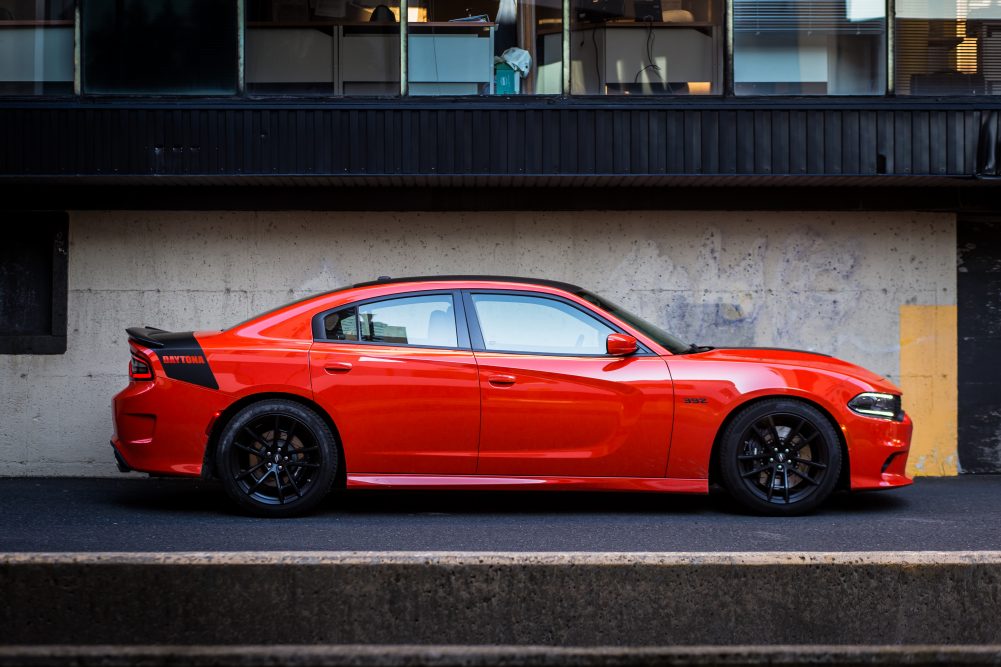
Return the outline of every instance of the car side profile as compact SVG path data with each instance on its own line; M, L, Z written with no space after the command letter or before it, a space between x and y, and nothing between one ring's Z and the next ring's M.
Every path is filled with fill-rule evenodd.
M780 516L811 512L835 490L885 489L911 484L905 470L913 423L902 409L900 391L888 381L858 366L819 353L767 348L715 348L688 344L584 288L554 281L484 276L440 276L374 280L297 301L221 331L176 333L145 327L127 329L132 356L129 385L114 398L114 448L120 468L162 475L218 477L229 496L245 511L264 516L289 516L311 511L334 488L452 489L566 489L704 494L717 483L749 511Z

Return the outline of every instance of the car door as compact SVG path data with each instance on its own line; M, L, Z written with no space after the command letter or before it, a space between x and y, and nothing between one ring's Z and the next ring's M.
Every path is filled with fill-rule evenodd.
M623 357L607 355L605 345L608 334L623 331L589 309L566 298L539 292L472 290L465 292L466 311L479 372L482 412L478 474L586 477L664 477L673 423L673 389L667 365L660 357L641 347L636 354Z
M475 473L480 414L478 375L462 313L461 296L455 291L401 294L365 301L322 313L314 321L314 343L310 351L310 370L315 399L333 417L344 449L347 470L356 473L470 474Z

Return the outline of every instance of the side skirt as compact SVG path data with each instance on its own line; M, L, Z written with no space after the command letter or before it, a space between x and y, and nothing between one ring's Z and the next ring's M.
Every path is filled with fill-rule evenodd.
M632 478L606 477L545 477L523 476L516 477L473 475L444 475L382 474L347 474L347 488L423 489L534 490L642 491L647 492L702 494L708 493L708 481L704 479Z

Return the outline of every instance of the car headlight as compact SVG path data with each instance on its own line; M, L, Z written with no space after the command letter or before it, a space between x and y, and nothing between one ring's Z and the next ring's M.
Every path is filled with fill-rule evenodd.
M866 392L858 395L848 402L848 407L856 413L867 416L901 421L903 415L900 396L882 393Z

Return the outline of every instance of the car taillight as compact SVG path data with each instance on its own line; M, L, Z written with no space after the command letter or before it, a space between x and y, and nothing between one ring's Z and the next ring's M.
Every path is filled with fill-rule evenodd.
M135 350L132 350L132 356L129 368L129 377L133 380L153 380L153 375L152 368L148 359L143 355Z

